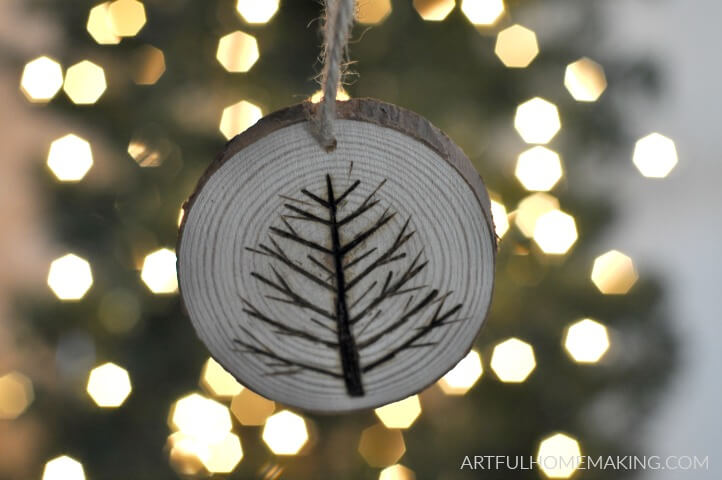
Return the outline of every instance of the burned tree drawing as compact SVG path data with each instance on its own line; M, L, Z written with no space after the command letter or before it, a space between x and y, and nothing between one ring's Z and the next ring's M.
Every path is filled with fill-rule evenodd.
M385 206L378 197L386 182L382 181L363 194L364 188L360 180L351 182L352 163L344 189L335 186L331 175L325 175L325 187L314 192L303 188L298 198L281 196L284 210L276 226L271 226L265 239L257 245L245 249L268 260L266 270L251 272L256 287L267 300L293 307L297 314L295 319L272 315L242 294L243 311L248 317L239 321L243 337L233 339L241 352L260 357L268 368L267 375L294 375L308 370L343 381L349 397L365 396L364 375L392 361L402 352L436 345L431 331L465 319L460 316L462 303L453 304L450 299L452 292L442 292L420 280L425 269L433 267L425 260L423 246L414 252L410 240L416 238L416 245L423 245L414 228L411 216L401 220L391 206ZM338 353L339 362L336 367L318 364L269 347L254 332L260 326L291 341L307 342ZM379 350L379 342L386 342L393 333L394 343ZM319 294L309 296L307 285L311 285Z

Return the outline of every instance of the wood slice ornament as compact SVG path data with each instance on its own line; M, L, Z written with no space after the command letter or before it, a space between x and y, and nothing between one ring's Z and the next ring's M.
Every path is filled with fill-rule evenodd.
M380 406L415 394L440 378L468 353L488 311L492 297L496 243L488 195L480 177L463 152L427 120L402 108L368 98L337 103L336 149L328 154L310 133L310 120L316 106L307 102L270 114L228 143L224 152L213 162L186 203L178 248L178 276L183 302L197 333L217 361L249 389L280 403L312 411L339 412Z

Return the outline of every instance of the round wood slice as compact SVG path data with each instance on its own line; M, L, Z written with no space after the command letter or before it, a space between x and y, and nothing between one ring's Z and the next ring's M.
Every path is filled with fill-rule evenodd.
M328 154L311 135L309 120L316 106L307 102L271 114L234 139L210 167L186 204L178 249L178 275L184 305L197 332L214 357L245 386L266 397L290 406L321 412L336 412L375 407L405 398L434 383L468 353L488 312L493 288L496 244L488 196L480 177L462 151L425 119L407 110L368 98L338 103L337 148Z

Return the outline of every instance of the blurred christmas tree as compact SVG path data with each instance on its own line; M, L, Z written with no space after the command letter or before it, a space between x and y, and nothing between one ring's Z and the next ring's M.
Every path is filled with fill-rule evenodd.
M413 422L410 430L366 429L380 421L371 411L336 417L305 416L309 437L297 418L283 413L261 430L271 405L245 391L234 399L233 431L241 438L244 455L231 478L377 478L380 467L401 462L420 478L475 478L480 473L459 469L466 455L536 455L543 438L549 454L569 453L577 444L585 455L628 455L644 452L638 434L675 362L675 346L660 305L661 289L645 275L636 282L623 257L604 256L590 279L594 258L613 247L600 240L613 217L610 200L615 186L589 178L629 155L629 143L616 107L620 99L657 88L652 70L645 63L599 58L604 26L594 1L507 2L506 12L494 11L495 1L394 0L391 14L388 0L363 0L359 18L373 27L356 26L351 51L359 76L344 87L352 97L371 96L412 109L436 123L468 153L499 202L495 213L500 241L494 309L476 344L485 370L479 381L474 354L450 378L420 395L422 412L414 423L415 401L377 414L391 426ZM18 347L29 348L38 338L55 349L55 357L46 361L54 382L35 382L35 401L24 415L36 418L42 427L36 467L21 476L40 477L45 461L65 453L81 462L88 479L177 478L178 472L193 473L234 467L234 439L223 434L228 426L227 410L198 396L186 398L167 418L174 402L199 388L199 376L208 354L185 317L175 290L173 254L180 206L209 162L228 139L264 114L307 98L317 89L320 1L285 0L277 11L273 0L211 1L121 0L96 7L92 1L25 1L28 7L54 16L66 35L51 55L66 67L64 91L46 107L64 115L72 136L52 144L50 170L39 173L59 246L76 255L55 263L50 282L55 293L19 302L18 309L28 323L18 330ZM239 388L208 365L202 394L226 404ZM635 472L577 471L579 478L626 478ZM586 55L601 61L613 91L596 98L606 84L597 64L586 60L564 69ZM494 478L539 478L539 471L494 471ZM89 370L110 361L128 371L133 388L129 395L123 370L109 366L94 372L86 394ZM555 152L523 143L546 143L550 138L565 167L560 181ZM385 469L383 480L412 478L405 469ZM78 478L52 475L52 468L72 468L72 462L63 459L48 469L47 480ZM557 106L563 127L556 136L557 109L540 99L516 108L537 94ZM33 91L31 70L23 88L28 98L42 99L42 92ZM52 81L53 64L42 63L42 83ZM86 176L88 147L81 139L91 142L95 163ZM537 30L539 45L532 31L510 25L518 23ZM584 318L596 319L572 329L567 327ZM207 446L224 438L226 448ZM30 59L18 59L18 71ZM527 189L553 192L531 195Z

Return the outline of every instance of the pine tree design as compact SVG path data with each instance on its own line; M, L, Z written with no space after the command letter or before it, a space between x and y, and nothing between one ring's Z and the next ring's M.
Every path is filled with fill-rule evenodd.
M387 181L382 181L354 208L349 205L348 196L362 185L358 179L339 195L334 189L332 176L325 175L326 191L318 195L306 189L301 190L304 200L283 196L285 212L281 217L282 227L271 226L266 242L245 250L268 257L272 275L264 275L255 271L251 274L270 301L294 305L299 311L299 316L307 319L309 328L298 328L279 318L273 318L242 297L243 311L253 320L241 326L245 339L233 339L243 352L263 357L271 375L292 375L307 370L342 380L349 396L364 396L363 375L391 361L402 351L436 345L426 337L435 329L464 319L459 317L462 303L445 308L450 292L443 293L426 285L414 285L414 279L429 266L423 258L423 249L414 255L404 250L416 232L411 225L411 217L407 218L398 232L384 237L394 239L387 245L373 244L382 229L392 228L391 220L398 214L388 207L379 214L372 215L381 206L377 195ZM288 356L264 345L253 332L253 321L260 322L278 334L338 351L340 371ZM332 310L300 293L293 285L294 281L311 281L329 295ZM328 233L327 242L320 242L303 237L291 222L311 222ZM409 334L380 354L366 355L366 351L384 337L401 329L407 329ZM287 242L298 244L308 252L305 258L291 258L283 246ZM383 314L384 305L393 301L404 302L399 314L391 319ZM369 223L346 239L345 231L358 221ZM368 326L381 321L385 324L369 331Z

